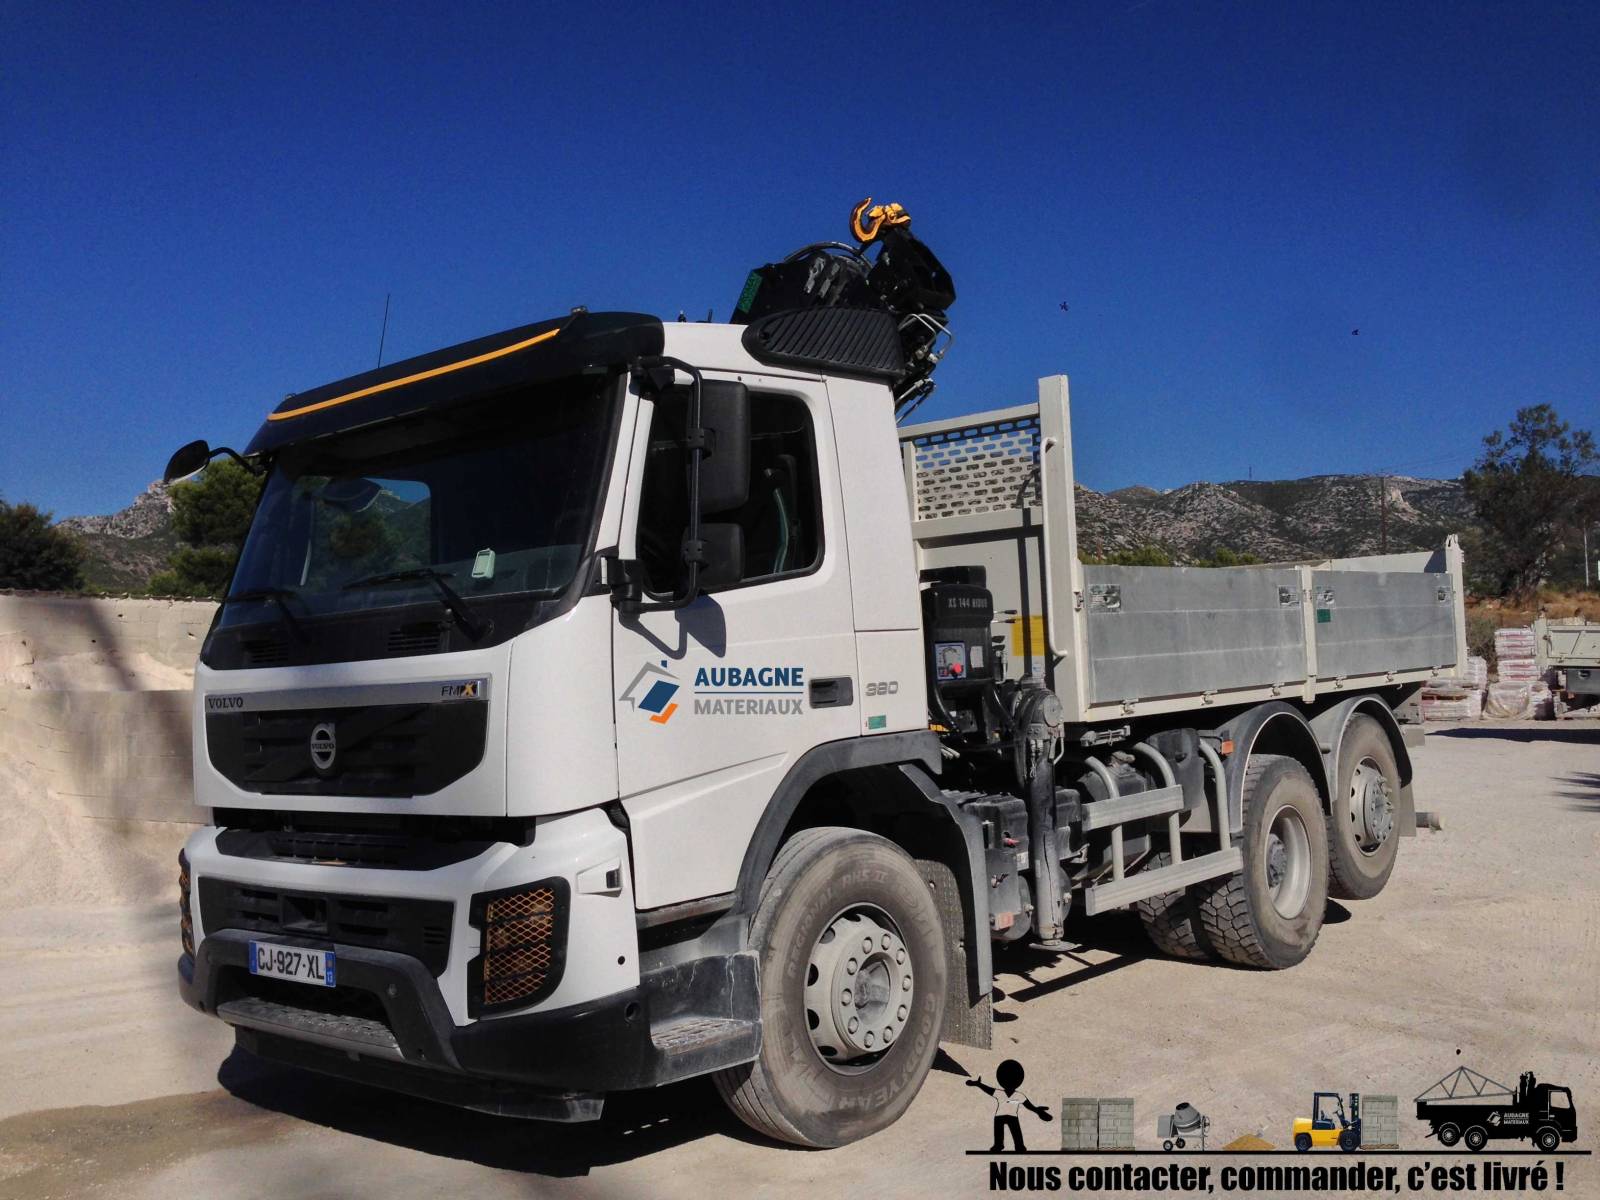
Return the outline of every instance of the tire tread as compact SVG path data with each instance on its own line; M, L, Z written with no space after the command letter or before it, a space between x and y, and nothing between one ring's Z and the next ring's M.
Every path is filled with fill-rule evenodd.
M1220 955L1235 964L1266 969L1279 969L1281 964L1274 962L1260 938L1252 916L1245 875L1241 872L1203 884L1198 905L1205 935ZM1243 836L1249 839L1251 826L1248 807L1255 799L1258 784L1268 770L1287 764L1287 769L1301 775L1314 790L1310 775L1298 761L1285 755L1254 754L1248 763L1243 789L1247 809ZM1254 850L1247 842L1242 849L1247 856Z
M1138 901L1135 906L1147 936L1155 947L1169 957L1193 961L1207 961L1216 958L1216 951L1204 928L1200 907L1191 889L1187 888ZM1171 863L1169 851L1160 851L1150 861L1145 870L1159 869Z

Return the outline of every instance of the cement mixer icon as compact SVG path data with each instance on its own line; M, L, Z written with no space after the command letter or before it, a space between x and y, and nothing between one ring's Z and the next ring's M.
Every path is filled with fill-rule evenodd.
M1182 1150L1186 1148L1188 1140L1198 1137L1200 1150L1204 1151L1207 1132L1210 1120L1188 1103L1180 1102L1172 1113L1158 1117L1157 1137L1161 1139L1164 1151Z

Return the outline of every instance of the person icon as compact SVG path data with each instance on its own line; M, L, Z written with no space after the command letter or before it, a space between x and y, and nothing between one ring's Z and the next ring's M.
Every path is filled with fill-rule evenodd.
M1026 1148L1021 1128L1020 1113L1025 1108L1047 1123L1053 1118L1049 1108L1035 1105L1019 1090L1025 1078L1024 1068L1017 1060L1006 1059L996 1067L996 1088L984 1083L981 1077L967 1079L965 1085L978 1088L995 1099L995 1113L993 1121L994 1139L990 1152L1004 1151L1005 1133L1010 1130L1014 1151L1023 1152Z

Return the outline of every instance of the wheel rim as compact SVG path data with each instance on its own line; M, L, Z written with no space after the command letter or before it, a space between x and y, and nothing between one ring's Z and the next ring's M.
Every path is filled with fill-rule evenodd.
M1387 779L1380 765L1371 756L1362 758L1352 773L1348 801L1348 817L1357 848L1362 854L1370 856L1376 854L1392 834L1394 825L1394 803L1389 791Z
M1284 806L1278 810L1269 824L1266 842L1266 871L1269 894L1275 910L1285 918L1296 918L1304 909L1310 889L1311 873L1310 838L1299 812L1294 807Z
M1454 1145L1460 1136L1460 1131L1454 1125L1447 1125L1439 1131L1439 1138L1442 1143L1447 1146Z
M1465 1140L1469 1148L1475 1150L1481 1149L1486 1143L1487 1139L1487 1135L1480 1130L1476 1129L1467 1130Z
M915 978L910 953L893 921L877 906L863 905L845 910L832 919L814 944L808 963L804 999L809 1037L820 1059L833 1070L848 1074L867 1070L896 1043L909 1020L914 998Z

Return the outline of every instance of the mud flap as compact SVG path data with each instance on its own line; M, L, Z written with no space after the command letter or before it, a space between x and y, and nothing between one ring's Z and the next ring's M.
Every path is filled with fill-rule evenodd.
M940 1041L983 1049L991 1049L993 1022L992 995L989 991L976 998L972 996L974 972L969 969L965 911L955 875L947 864L933 859L916 859L918 870L929 886L939 912L947 955L947 994Z

